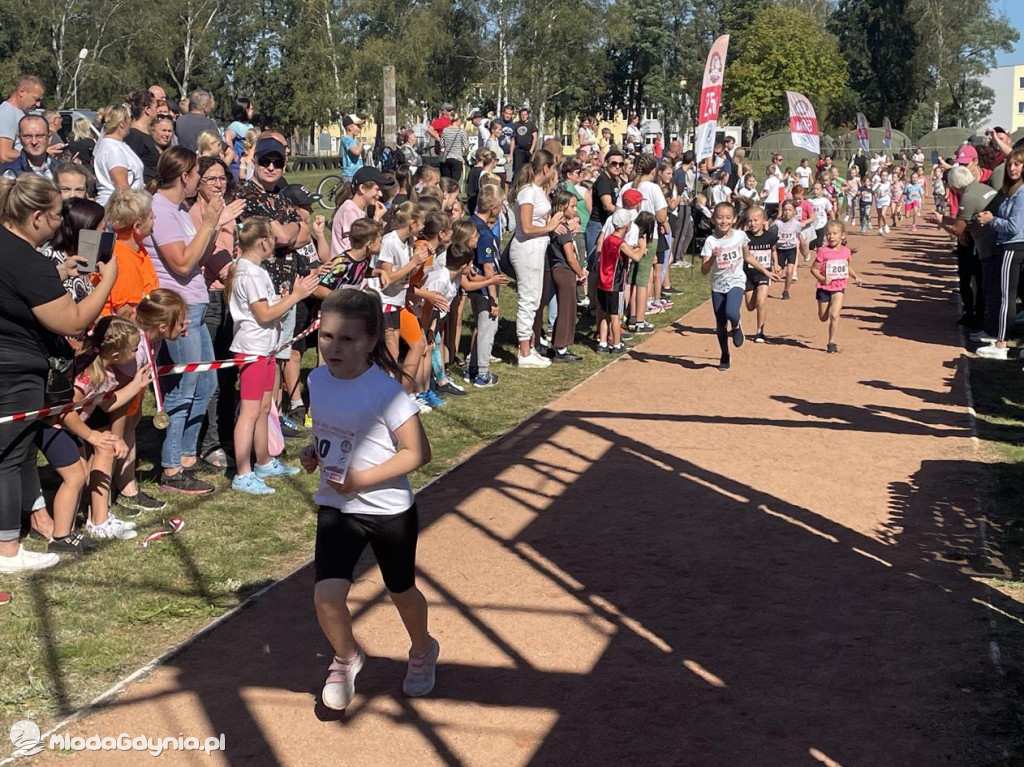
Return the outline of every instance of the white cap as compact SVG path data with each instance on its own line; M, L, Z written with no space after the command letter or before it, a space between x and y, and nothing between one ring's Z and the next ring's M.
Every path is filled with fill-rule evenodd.
M622 208L618 208L613 214L611 219L612 225L616 230L631 225L635 220L638 214L636 210L629 210Z

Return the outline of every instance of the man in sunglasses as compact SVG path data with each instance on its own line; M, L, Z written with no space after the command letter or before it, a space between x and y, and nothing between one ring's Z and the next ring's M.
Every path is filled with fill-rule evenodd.
M615 211L618 191L622 183L622 174L624 163L624 157L620 149L610 149L605 156L605 164L595 180L593 186L593 214L587 226L585 233L585 245L587 249L588 260L590 260L603 226Z

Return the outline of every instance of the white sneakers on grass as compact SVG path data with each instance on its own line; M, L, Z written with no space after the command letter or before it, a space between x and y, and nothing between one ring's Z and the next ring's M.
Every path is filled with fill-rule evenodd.
M18 552L12 556L0 556L0 573L10 574L45 569L56 565L59 561L58 555L54 553L41 553L30 551L19 545Z
M551 367L551 360L540 355L535 348L531 348L530 353L525 356L517 355L517 361L518 367L525 368L535 368L539 369Z

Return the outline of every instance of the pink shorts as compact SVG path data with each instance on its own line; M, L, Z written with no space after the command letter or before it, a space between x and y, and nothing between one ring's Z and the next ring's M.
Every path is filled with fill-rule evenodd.
M274 357L269 357L243 366L240 375L240 399L245 400L261 400L265 393L273 391L276 374L276 366Z
M915 201L911 202L905 202L905 212L909 212L916 209L920 209L921 205L920 201Z

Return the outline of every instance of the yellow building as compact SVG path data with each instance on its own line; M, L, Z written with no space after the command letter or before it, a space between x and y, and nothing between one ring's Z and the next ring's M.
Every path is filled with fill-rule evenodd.
M992 68L981 82L994 91L995 96L990 115L976 128L979 132L998 126L1004 128L1011 133L1024 127L1024 64Z

